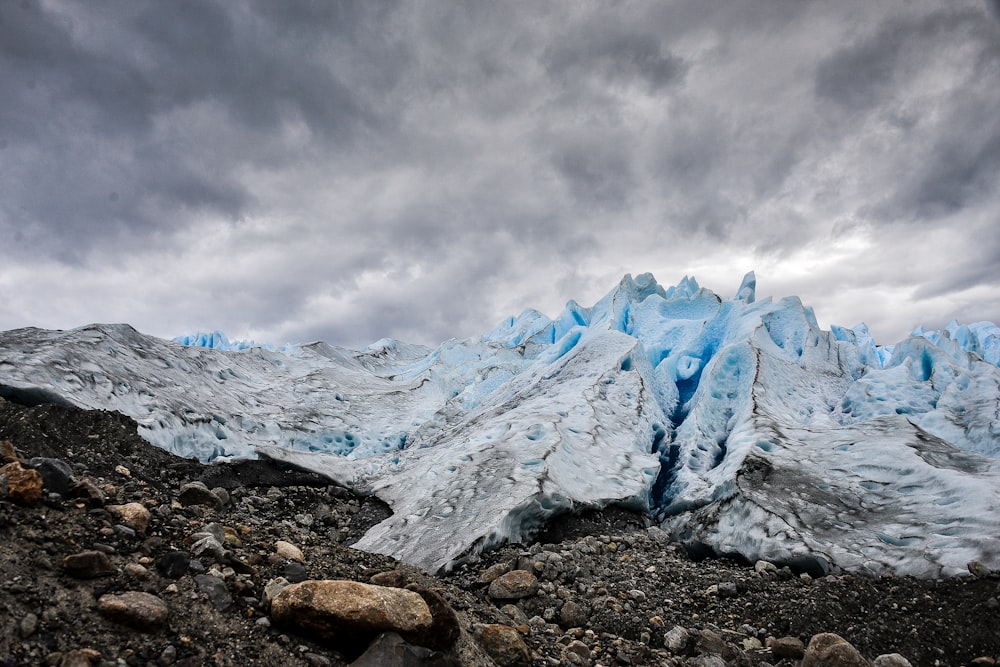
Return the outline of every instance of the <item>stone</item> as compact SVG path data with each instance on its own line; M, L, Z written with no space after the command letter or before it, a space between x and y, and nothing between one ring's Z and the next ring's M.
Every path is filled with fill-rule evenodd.
M533 596L537 593L539 586L537 578L532 574L524 570L514 570L496 578L490 585L488 591L489 596L495 600L516 600Z
M425 632L433 625L433 618L426 602L416 593L403 589L376 586L347 580L308 580L288 585L273 599L271 606L272 619L277 623L316 632L321 635L333 638L339 633L350 634L359 632L373 635L389 631L404 635Z
M282 577L278 577L268 581L264 587L264 601L269 604L273 601L282 590L289 585L290 582L286 579Z
M833 633L820 633L812 637L804 653L800 667L871 667L868 663L852 645L840 636Z
M15 503L29 505L39 502L42 496L43 484L42 477L39 472L31 468L27 468L19 462L15 461L0 467L0 476L7 479L7 498Z
M736 597L738 593L737 586L734 582L720 582L718 585L718 594L720 598Z
M588 609L579 603L572 600L567 600L563 605L560 611L559 620L559 624L564 628L582 628L587 626L589 619Z
M196 505L208 506L217 509L221 509L223 504L219 497L210 490L203 482L196 481L187 483L181 486L178 495L178 500L184 507Z
M44 488L49 491L67 497L72 486L72 468L69 463L61 459L41 457L35 457L29 460L29 465L41 475Z
M20 636L25 639L33 635L37 630L39 621L38 616L33 613L27 613L21 620L19 626Z
M690 664L694 667L726 667L727 663L721 656L714 654L703 654L692 660Z
M184 575L189 570L190 556L187 552L178 550L168 552L159 557L156 562L156 566L162 575L172 579L176 579Z
M970 561L967 565L968 571L976 578L986 578L992 575L992 571L981 563L977 561Z
M293 544L282 540L278 540L275 545L275 553L282 558L300 562L304 562L305 560L303 553L298 547Z
M89 648L83 649L74 649L62 654L58 663L58 667L90 667L98 663L101 659L101 653L95 649Z
M124 525L140 533L145 533L149 526L151 518L149 510L143 505L137 502L133 502L122 505L109 505L105 508Z
M592 660L590 648L584 643L578 640L573 640L562 649L562 660L566 663L583 666L590 665Z
M763 560L757 560L754 566L754 569L756 573L762 576L776 576L778 572L777 566L770 562Z
M457 641L461 633L459 621L457 614L441 593L433 589L411 585L408 589L418 594L427 605L432 617L432 625L427 631L414 638L415 643L428 647L435 650L445 651L451 648Z
M10 462L19 461L20 459L13 444L10 440L0 440L0 463L6 464Z
M447 660L438 653L428 648L414 645L406 641L397 633L392 632L381 634L370 644L365 652L354 661L350 663L350 667L380 667L393 666L404 667L443 666L455 664L453 661Z
M75 578L83 579L100 577L115 574L117 570L110 560L107 554L100 551L86 551L68 556L63 559L63 567L67 574Z
M774 657L780 659L789 659L798 660L803 657L805 650L805 644L797 637L786 636L779 638L768 638L766 645L771 651Z
M201 574L194 577L195 582L198 587L209 599L217 611L224 611L233 605L233 598L226 585L225 581L215 576L205 574Z
M102 489L90 478L84 478L76 482L71 491L75 497L79 498L92 507L100 507L104 505L106 501L105 495Z
M410 581L409 577L403 572L399 570L389 570L391 571L381 572L374 575L370 578L371 583L377 585L382 586L402 588L406 588Z
M727 643L723 637L717 633L707 628L701 630L696 640L695 651L699 654L708 654L720 656L726 661L735 660L738 656L738 650L733 646Z
M666 633L664 637L664 646L673 653L678 654L684 652L691 639L690 633L684 628L680 626L674 626L671 630Z
M288 580L289 582L296 583L302 582L308 579L308 576L305 567L300 563L293 561L285 564L282 568L282 576Z
M994 658L987 656L980 656L975 658L969 663L971 667L995 667L997 662Z
M478 581L483 584L487 584L491 583L500 576L510 572L511 569L509 564L505 563L496 563L481 572Z
M892 653L890 654L883 654L876 657L872 663L873 667L912 667L911 663L904 657L898 653Z
M100 614L113 621L141 631L155 631L165 624L169 615L169 608L160 598L149 593L134 591L117 594L104 594L98 600L97 607Z
M482 625L480 643L488 655L501 667L517 667L531 665L530 653L520 634L514 627L497 624Z

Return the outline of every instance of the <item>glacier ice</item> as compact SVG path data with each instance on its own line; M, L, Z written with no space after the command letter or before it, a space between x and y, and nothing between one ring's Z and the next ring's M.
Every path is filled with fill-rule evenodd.
M93 325L66 332L23 329L0 333L0 395L72 402L83 407L119 410L137 420L141 435L160 447L203 460L264 455L316 470L361 493L374 493L390 505L394 515L368 532L357 545L436 571L501 541L522 539L553 514L616 503L646 511L676 538L691 547L789 563L815 571L838 569L931 576L960 574L970 559L1000 568L1000 330L986 321L932 332L921 329L894 345L877 345L864 324L821 330L812 311L794 297L757 299L755 275L749 273L731 298L721 297L689 277L664 288L651 275L627 276L591 308L571 300L554 320L533 309L504 320L482 337L446 341L434 349L384 338L359 351L318 343L276 348L227 339L220 331L161 341L123 325Z

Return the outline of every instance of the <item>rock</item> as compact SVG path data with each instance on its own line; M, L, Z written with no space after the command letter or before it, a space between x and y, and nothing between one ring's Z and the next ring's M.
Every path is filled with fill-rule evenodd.
M132 591L119 594L105 594L99 598L97 606L99 613L113 621L143 631L153 631L163 626L167 621L169 614L169 608L161 599L154 595L143 592Z
M304 556L301 550L296 546L286 541L280 540L275 543L275 552L279 557L300 562L304 562Z
M995 667L997 662L994 658L987 656L980 656L975 658L969 663L971 667Z
M458 616L443 596L437 591L428 588L411 585L408 589L418 594L427 605L432 617L432 625L427 631L414 638L415 643L437 650L445 651L451 648L459 638L461 631Z
M39 621L38 616L33 613L28 613L20 620L19 629L21 638L27 638L33 635L37 630Z
M419 594L403 589L383 587L346 580L310 580L288 585L272 601L271 609L272 619L278 623L315 632L335 640L337 633L351 634L359 632L373 635L388 631L397 632L403 635L426 632L433 625L433 618L427 604Z
M288 586L290 582L283 577L278 577L268 581L264 587L264 601L268 604L270 604L284 588Z
M168 644L161 652L159 657L157 659L157 664L163 666L168 666L173 664L176 662L177 654L177 648L172 644Z
M967 570L976 578L986 578L992 575L992 571L981 563L977 561L970 561L967 565Z
M510 626L495 624L482 626L480 638L480 642L487 653L500 667L511 667L526 666L531 664L530 653L519 632Z
M524 570L514 570L496 578L490 585L488 591L489 596L496 600L516 600L533 596L537 593L539 586L537 578L532 574Z
M573 640L563 648L561 654L562 662L575 665L584 666L590 665L592 661L592 656L589 647L584 643L578 640Z
M300 563L292 561L285 564L282 568L282 574L289 582L296 583L305 581L308 577L305 567Z
M138 563L127 563L123 569L124 573L132 577L139 579L145 579L149 577L149 569Z
M695 651L699 654L708 654L721 656L726 661L735 660L739 653L738 650L733 646L729 644L717 633L709 629L702 629L697 638L695 646Z
M563 605L560 611L559 624L565 628L572 628L576 627L581 628L586 627L589 620L589 614L587 609L582 605L572 600L568 600Z
M233 599L224 581L216 576L202 574L200 575L195 575L194 579L199 589L208 596L214 607L219 611L223 611L229 608L233 603Z
M104 492L98 487L94 481L89 478L84 478L76 482L71 491L75 497L79 498L89 505L96 507L100 507L104 505L106 500Z
M403 667L444 666L455 664L452 660L447 660L440 654L427 648L416 646L407 642L398 633L383 633L377 637L363 654L349 665L353 667L381 667L392 666Z
M156 566L162 575L172 579L176 579L184 575L189 570L190 556L187 552L178 550L168 552L159 557L156 562Z
M214 487L211 489L211 493L216 496L219 501L223 507L230 503L230 496L228 492L225 488L221 487Z
M100 551L86 551L68 556L63 559L63 569L72 577L81 579L94 578L115 574L117 570L111 562L107 554Z
M487 584L491 583L500 576L510 572L511 569L509 563L496 563L480 573L478 581L483 584Z
M41 457L35 457L29 460L29 465L41 475L44 488L51 492L57 493L61 496L67 497L72 486L72 468L69 463L61 459Z
M197 481L184 484L180 489L178 495L178 500L184 507L198 505L208 506L217 509L221 509L223 504L219 497L210 490L203 482Z
M95 649L89 648L83 649L75 649L62 654L58 663L58 667L90 667L100 661L101 657L101 653Z
M404 588L410 583L409 577L403 572L399 570L389 570L391 571L381 572L374 575L370 578L371 583L381 586Z
M754 566L755 572L761 576L770 577L776 576L778 572L777 566L765 560L757 560Z
M720 598L736 597L738 593L737 586L734 582L720 582L718 585L718 594Z
M903 656L897 653L879 655L872 663L873 667L912 667L911 663Z
M20 459L13 444L10 440L0 440L0 463L6 464L10 462L19 461Z
M771 651L774 657L780 659L789 659L798 660L803 657L805 650L805 645L801 640L796 637L787 636L775 639L773 638L768 638L766 645Z
M19 462L15 461L0 467L0 476L7 479L7 498L13 502L26 505L30 505L36 503L41 499L43 486L42 477L39 472L31 468L26 468Z
M149 526L151 518L149 510L143 505L137 502L133 502L122 505L110 505L105 508L124 525L141 533L145 533Z
M692 660L690 664L694 667L726 667L727 663L721 656L713 654L703 654Z
M871 667L868 663L852 645L838 635L831 633L821 633L812 637L805 651L800 667Z
M679 654L685 651L687 646L691 639L690 633L684 628L680 626L674 626L671 630L666 633L664 637L664 643L666 648L675 654Z

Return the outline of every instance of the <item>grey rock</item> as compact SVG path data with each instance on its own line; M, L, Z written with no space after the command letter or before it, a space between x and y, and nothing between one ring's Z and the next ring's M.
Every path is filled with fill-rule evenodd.
M180 488L178 496L178 501L185 506L203 505L217 509L221 509L223 504L219 497L210 490L203 482L197 481L185 484Z
M210 575L196 575L194 579L199 589L208 596L214 607L219 611L223 611L233 605L233 599L224 581L217 577Z
M72 467L65 460L54 458L34 457L27 463L41 475L44 488L65 497L69 494L73 481Z

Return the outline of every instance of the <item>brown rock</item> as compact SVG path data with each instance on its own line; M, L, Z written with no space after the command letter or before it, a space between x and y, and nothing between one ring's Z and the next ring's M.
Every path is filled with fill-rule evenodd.
M530 652L517 630L509 626L493 624L483 626L480 641L489 656L499 665L506 667L526 666L531 664Z
M97 551L86 551L68 556L63 559L63 567L69 576L82 579L93 578L115 574L116 569L110 560L107 554Z
M506 563L496 563L480 573L479 580L478 578L479 583L486 584L492 583L498 577L511 571L510 565Z
M24 467L20 462L15 461L0 467L0 475L7 479L7 496L11 501L21 504L35 504L41 499L43 486L42 477L36 470Z
M813 636L806 649L802 660L801 667L870 667L870 665L851 644L838 635L831 633L822 633Z
M84 478L76 483L73 488L74 495L90 505L96 507L103 506L105 502L105 493L98 487L94 481L89 478Z
M121 523L141 533L145 533L148 528L151 518L149 510L143 505L137 502L133 502L123 505L110 505L105 508L113 515L118 518Z
M295 545L286 541L278 540L275 544L275 554L282 558L299 562L304 562L305 560L303 552Z
M890 653L877 656L872 663L873 667L912 667L912 665L905 657L898 653Z
M803 657L805 650L805 645L801 640L795 637L786 636L776 639L768 638L767 647L770 648L774 657L779 659L783 659L787 658L795 660L799 660Z
M433 619L427 604L417 593L403 589L383 587L346 580L308 580L285 587L272 601L272 617L277 623L318 632L332 638L338 633L360 632L370 634L385 632L397 632L401 634L422 633L430 629Z
M572 600L569 600L565 602L560 611L560 625L565 628L585 628L589 620L589 616L586 608L582 605Z
M119 594L107 594L100 597L97 605L99 613L113 621L143 631L153 631L163 626L167 621L169 614L169 608L161 599L154 595L143 592L132 591Z
M406 588L410 581L409 577L403 572L399 570L389 570L391 571L381 572L374 575L370 578L371 583L376 585L389 587Z
M91 648L75 649L62 654L57 667L90 667L100 661L101 655L99 651Z
M490 585L488 591L489 596L496 600L515 600L530 597L537 593L539 586L537 579L533 574L524 570L514 570L495 578Z
M0 462L5 464L10 462L19 461L20 459L17 454L13 444L10 440L0 440Z

